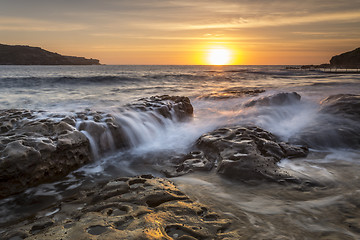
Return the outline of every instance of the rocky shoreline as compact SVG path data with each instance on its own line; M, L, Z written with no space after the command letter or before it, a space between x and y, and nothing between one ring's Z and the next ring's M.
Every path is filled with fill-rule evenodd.
M84 190L55 205L53 213L48 213L44 216L36 217L29 223L28 221L13 225L2 237L11 240L20 239L101 239L229 239L237 239L241 237L236 229L232 225L230 220L213 211L204 205L191 200L172 183L168 180L147 175L137 177L116 179L93 187L93 190Z
M114 239L118 238L127 239L240 239L241 235L229 218L191 199L183 193L168 179L155 177L150 174L133 177L123 177L101 183L95 183L58 202L54 202L51 207L36 215L6 227L1 234L2 239ZM124 132L126 125L119 116L87 111L69 116L53 116L46 118L42 112L22 110L1 110L0 115L0 164L1 198L23 191L32 186L60 179L78 167L94 160L97 154L105 154L114 148L119 150L129 148L128 137ZM236 126L226 126L204 134L197 139L189 153L169 160L161 169L166 177L174 177L197 171L215 171L220 175L230 180L244 183L271 182L282 184L294 184L309 187L322 185L312 180L295 176L280 169L278 165L281 159L305 158L315 141L310 141L308 136L298 136L288 143L282 141L275 135L257 126L249 125ZM123 114L127 114L127 110L138 111L145 113L161 124L163 118L178 121L186 121L193 116L193 107L187 97L174 97L164 95L141 100L124 108ZM339 129L345 139L350 138L349 144L360 144L357 118L360 112L359 95L342 94L323 99L319 110L321 114L341 115L347 119ZM271 96L263 97L244 103L245 107L293 104L302 98L296 93L280 93ZM119 141L112 145L108 134ZM311 132L324 130L316 125ZM94 155L94 145L99 149Z

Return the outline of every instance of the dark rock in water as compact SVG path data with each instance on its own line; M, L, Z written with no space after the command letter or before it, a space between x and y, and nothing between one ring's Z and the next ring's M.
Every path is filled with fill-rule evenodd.
M294 92L290 93L279 93L274 95L262 97L258 99L252 100L244 104L245 107L251 107L256 105L259 106L264 106L283 105L287 105L297 103L300 101L301 97L298 93Z
M86 136L64 121L55 122L49 119L36 119L33 112L25 110L2 110L0 113L0 122L2 130L0 134L0 198L22 191L29 187L42 183L58 179L66 175L71 171L83 165L91 160L89 142Z
M11 226L2 233L1 239L16 238L39 239L145 239L241 239L240 229L234 229L230 220L213 211L206 206L192 201L171 182L165 179L155 178L150 175L144 175L139 177L129 178L120 178L81 192L58 205L59 211L49 216L45 216L27 220Z
M360 66L360 48L357 48L357 49L347 52L341 54L336 56L333 56L330 61L330 63L332 66L345 67L352 67L356 68Z
M181 121L185 120L193 115L193 107L188 97L180 96L175 96L164 95L160 96L155 96L148 98L139 99L139 103L132 104L127 106L132 109L149 110L153 110L158 113L162 115L163 117L172 119L172 115L171 112L174 111L176 118Z
M234 88L230 88L224 89L220 91L207 94L201 96L198 98L205 99L209 99L213 100L235 98L243 97L248 96L256 96L266 91L264 89L248 88L236 87L232 87Z
M38 47L23 46L15 45L16 46L0 44L0 65L100 65L99 60L95 59L87 59L83 57L65 56L55 53L47 51Z
M339 115L346 118L351 118L355 120L359 120L360 118L360 95L346 94L339 94L337 95L333 95L328 97L321 101L321 112L323 113L327 113Z
M277 164L281 159L286 158L306 157L309 150L305 147L300 147L287 144L283 142L278 142L275 136L268 132L260 128L252 126L243 127L239 126L237 127L231 127L221 128L209 133L203 135L196 141L196 147L200 150L185 157L177 164L173 170L168 170L165 172L167 176L173 176L182 175L188 172L196 170L209 170L218 163L217 172L227 177L242 180L267 180L276 181L281 179L285 179L289 177L286 173L281 172Z
M118 149L126 149L132 146L132 144L140 143L141 136L133 136L136 138L131 140L127 133L133 130L130 128L137 126L130 126L137 122L131 121L131 123L125 120L124 116L130 120L132 114L138 112L147 114L146 119L148 122L155 121L161 125L164 124L164 119L171 119L174 121L185 121L192 117L193 113L193 108L188 97L163 95L140 99L135 103L126 105L118 115L114 114L112 115L99 112L86 111L81 113L77 113L78 118L82 119L79 123L79 130L86 131L93 140L97 148L97 154L101 155L108 152ZM89 121L88 118L94 119Z
M360 147L360 126L359 122L360 114L360 95L344 94L330 96L321 101L321 107L318 118L313 123L313 124L304 129L301 133L289 140L299 144L305 144L311 147L316 148L354 148L356 149Z
M189 99L190 98L164 95L143 99L138 103L129 106L117 116L88 110L74 114L74 116L53 116L37 118L36 115L40 113L24 110L0 110L0 198L20 192L30 187L46 182L57 180L83 165L108 153L117 149L125 149L131 147L133 143L130 138L128 132L139 126L131 126L120 117L129 114L127 110L131 110L130 116L138 111L147 114L148 120L158 121L161 125L166 117L177 121L184 121L193 115L193 108ZM134 125L134 119L130 119L131 124ZM57 118L63 120L53 120Z

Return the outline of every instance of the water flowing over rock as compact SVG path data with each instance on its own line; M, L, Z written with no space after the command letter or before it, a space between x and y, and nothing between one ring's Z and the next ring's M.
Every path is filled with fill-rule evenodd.
M144 175L137 177L116 179L94 187L92 189L83 191L62 202L55 211L50 209L51 213L39 218L34 221L28 220L14 225L3 234L3 238L8 239L101 239L231 239L240 239L240 230L233 227L231 221L208 208L207 206L197 203L190 199L183 193L177 189L173 183L165 179L155 178L150 175Z
M321 101L321 112L339 115L346 118L350 118L355 120L359 120L360 116L360 95L346 94L339 94L337 95L333 95L328 97Z
M268 180L275 181L284 180L289 180L293 181L290 176L280 170L277 164L281 159L286 158L306 157L309 150L305 147L299 147L278 141L274 135L260 128L253 126L236 126L234 127L225 127L203 135L197 140L196 146L200 151L194 151L179 161L174 170L166 171L167 176L173 176L182 175L191 171L198 170L209 170L217 165L217 172L226 177L242 180Z
M300 101L301 97L298 93L294 92L290 93L280 93L273 95L261 97L257 99L252 100L244 104L245 107L252 107L256 105L259 106L264 106L283 105L287 105L295 103L297 103Z
M56 180L94 159L98 159L105 154L118 150L126 149L140 144L145 141L150 141L156 131L164 127L167 122L184 121L193 115L193 109L189 99L190 98L164 95L139 100L139 102L129 105L112 114L87 110L83 112L75 113L71 116L46 114L41 112L22 110L1 110L0 115L0 198L22 191L29 187L42 183Z
M37 185L41 183L55 180L60 178L91 160L90 148L88 138L65 121L56 121L49 119L36 119L34 112L23 110L4 110L0 112L1 129L0 138L0 180L1 184L0 193L0 198L22 191L29 187Z
M94 156L98 157L104 154L117 149L127 149L131 147L135 147L142 143L151 141L157 133L169 123L171 123L188 120L193 114L193 108L190 102L189 98L185 97L164 95L141 99L135 103L129 104L122 108L117 112L110 114L99 112L93 112L89 111L77 114L77 121L78 129L84 133L89 138Z
M344 94L339 94L330 96L321 101L321 106L318 118L314 122L291 140L293 142L301 144L305 144L311 147L318 148L352 148L356 149L360 147L360 126L359 122L360 114L360 95Z

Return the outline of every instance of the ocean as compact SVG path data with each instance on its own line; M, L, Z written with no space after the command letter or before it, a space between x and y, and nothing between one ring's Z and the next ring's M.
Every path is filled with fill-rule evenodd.
M320 235L325 239L360 239L360 150L348 136L359 139L360 121L347 119L319 111L323 99L336 94L360 94L360 73L336 73L291 69L281 66L102 66L0 66L0 109L24 109L38 111L38 118L54 118L58 115L73 116L75 112L94 111L119 116L125 125L130 143L128 149L117 150L111 147L104 153L99 153L99 148L93 139L89 139L96 160L76 170L61 180L31 188L22 193L0 200L0 226L6 226L21 219L41 213L46 214L59 211L53 203L93 182L99 182L118 177L148 174L163 177L162 164L168 158L187 153L201 135L221 127L252 124L271 132L283 141L298 144L300 139L311 148L307 158L284 159L278 164L282 169L321 183L321 187L300 189L295 185L284 185L273 183L248 184L223 178L214 171L206 172L196 172L170 179L191 198L208 205L233 219L240 229L244 229L244 239L312 239ZM136 111L124 112L127 105L142 99L157 95L188 96L194 109L194 117L188 121L178 121L167 118L157 122L151 115ZM274 105L245 107L250 101L284 92L288 93L297 92L301 97L301 102L290 102L284 105ZM114 144L117 140L109 136L107 142ZM343 122L350 123L343 127Z

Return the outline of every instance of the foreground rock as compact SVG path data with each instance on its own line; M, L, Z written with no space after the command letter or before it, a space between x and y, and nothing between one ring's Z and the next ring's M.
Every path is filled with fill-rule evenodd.
M174 169L166 171L167 176L174 176L181 175L196 170L209 170L217 165L217 172L226 177L247 181L250 180L268 180L272 181L289 180L293 181L286 173L281 172L277 164L281 159L286 158L306 157L309 150L305 147L300 147L277 141L276 137L270 133L260 128L253 126L238 126L232 127L221 128L209 133L203 135L197 140L196 146L200 151L195 151L180 159Z
M30 220L14 225L3 233L2 239L64 239L142 239L146 240L151 239L240 239L239 231L233 229L231 221L210 210L207 206L194 202L174 186L172 182L159 178L155 178L149 175L133 178L122 178L108 182L91 190L85 191L73 196L64 202L58 205L53 215L38 217L36 221ZM53 213L53 208L48 210Z
M42 183L57 180L83 165L112 151L129 148L141 142L143 131L139 131L140 125L144 127L144 122L152 122L159 127L164 124L165 119L170 119L174 121L184 121L193 115L193 110L190 100L186 97L171 96L163 95L140 100L136 103L125 107L117 114L111 114L87 110L83 112L75 113L71 116L46 114L41 112L22 110L0 110L0 198L6 197Z
M321 101L321 107L317 118L314 122L291 140L292 141L301 144L305 144L311 147L318 148L351 148L358 149L360 146L360 126L359 122L360 114L360 95L344 94L339 94L330 96Z
M73 126L67 123L66 120L56 121L49 119L36 119L34 112L23 110L2 110L0 116L0 198L22 191L29 187L42 183L58 179L66 175L71 171L90 161L91 159L89 142L85 135L80 132Z
M141 99L120 109L118 113L109 114L101 112L95 112L87 111L82 113L78 113L72 120L77 121L80 130L86 132L96 146L96 149L93 149L95 155L100 156L116 149L126 149L141 144L144 138L149 127L145 123L154 127L160 128L166 124L165 122L169 120L174 122L187 120L193 116L193 108L188 97L163 95L161 96L156 96Z

